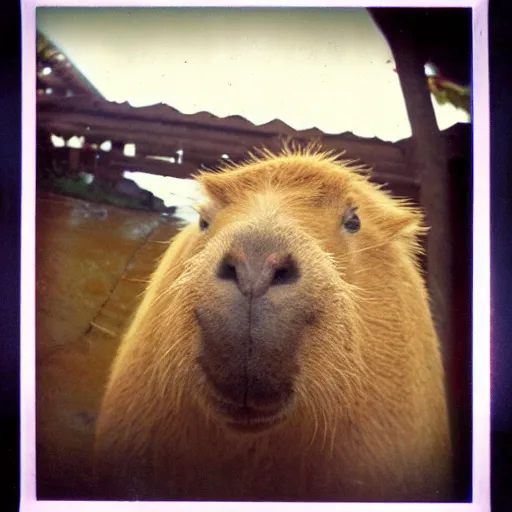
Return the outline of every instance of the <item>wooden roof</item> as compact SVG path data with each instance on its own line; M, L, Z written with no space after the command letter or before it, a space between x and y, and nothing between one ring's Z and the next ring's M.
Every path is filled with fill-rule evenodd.
M168 105L160 104L144 107L133 107L128 102L120 103L106 101L61 52L38 32L38 65L51 65L54 72L41 78L48 85L54 79L74 91L70 97L60 94L42 94L37 96L37 124L39 133L54 134L68 139L73 136L83 136L88 144L100 144L107 140L113 141L112 152L99 152L99 165L121 174L124 169L180 178L188 178L200 168L211 168L217 166L223 155L228 155L230 160L238 162L246 158L248 150L264 146L277 151L286 137L300 142L319 141L324 148L345 151L345 156L374 168L373 177L377 182L385 182L406 192L419 187L419 181L407 164L407 155L410 144L409 138L393 144L376 138L358 137L351 133L327 134L316 128L296 130L279 119L258 126L243 117L235 115L222 118L207 112L185 114ZM445 132L450 153L461 152L460 137L469 141L466 130L459 125ZM176 157L178 149L183 151L182 163L154 160L153 156ZM136 144L136 157L123 156L123 146L127 143Z
M124 158L119 153L115 157L121 165L129 165L132 169L140 166L149 167L147 156L176 156L176 150L184 150L183 165L152 161L150 172L178 177L188 176L193 168L215 166L225 153L233 162L245 158L249 149L264 146L277 150L284 139L290 137L298 141L321 141L324 147L346 152L346 158L356 159L376 168L379 173L411 178L405 167L403 150L397 145L374 138L362 138L349 133L334 135L326 134L315 128L307 130L296 130L279 120L257 126L241 116L232 116L221 118L209 113L183 114L171 106L161 104L136 108L127 103L115 103L83 96L57 99L42 95L38 100L37 116L38 126L46 131L65 138L73 136L84 136L88 142L100 144L106 140L116 140L135 144L137 156L133 158Z
M43 33L37 31L36 43L37 47L37 89L43 91L50 88L53 92L42 97L53 97L53 101L57 97L65 97L66 93L75 96L79 96L84 95L91 98L99 99L103 97L99 92L69 60L63 52L45 37ZM46 68L52 69L50 74L44 74L42 70Z

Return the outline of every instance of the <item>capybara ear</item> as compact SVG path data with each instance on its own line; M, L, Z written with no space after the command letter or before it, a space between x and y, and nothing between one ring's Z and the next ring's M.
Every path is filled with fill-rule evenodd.
M366 214L371 222L371 224L390 240L395 240L400 239L414 243L416 242L418 237L426 234L428 230L424 223L424 216L422 210L414 206L409 200L393 197L381 186L372 184L365 180L365 182L359 182L356 193L357 197L356 201L361 204L361 212Z
M200 172L194 178L202 191L208 198L220 206L223 207L227 206L235 200L240 199L240 196L248 192L258 184L258 176L247 172L243 169L240 169L233 164L229 162L214 170Z
M199 185L202 192L209 199L217 203L221 206L226 206L228 202L228 197L229 197L225 175L221 173L214 173L214 177L212 180L212 175L205 173L201 173L195 177L195 179Z
M240 188L240 183L237 184L228 173L220 172L213 173L204 173L196 177L196 181L198 182L202 191L208 198L222 207L226 206L231 202L231 198L236 195L236 188Z
M428 229L423 224L423 216L420 210L414 207L405 201L394 199L391 201L394 203L387 213L381 225L383 230L385 230L391 238L415 238L423 234Z

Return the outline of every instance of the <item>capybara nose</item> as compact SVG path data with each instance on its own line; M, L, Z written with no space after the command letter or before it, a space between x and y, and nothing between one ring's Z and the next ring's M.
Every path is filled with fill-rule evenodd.
M222 259L217 269L217 277L222 280L232 281L236 283L241 293L247 297L257 298L263 296L273 286L290 284L296 282L300 276L295 259L287 252L274 252L259 254L251 253L247 251L239 251L231 250Z

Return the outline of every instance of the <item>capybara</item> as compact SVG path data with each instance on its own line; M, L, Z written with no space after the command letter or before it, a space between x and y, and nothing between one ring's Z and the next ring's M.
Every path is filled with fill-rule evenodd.
M168 247L153 276L115 359L97 423L96 466L97 489L103 499L206 501L449 501L451 494L451 448L442 360L419 261L421 238L426 232L421 212L406 200L396 199L369 180L369 173L316 146L299 147L287 145L280 153L262 150L243 163L197 174L207 200L199 208L200 219L181 230Z

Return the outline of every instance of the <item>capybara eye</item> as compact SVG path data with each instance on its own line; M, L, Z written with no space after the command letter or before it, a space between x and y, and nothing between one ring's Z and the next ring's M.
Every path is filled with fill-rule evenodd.
M350 233L355 233L359 231L361 226L361 222L359 217L356 212L357 208L353 208L348 210L344 216L343 222L343 226L346 231Z
M199 226L201 231L205 231L209 226L209 224L205 219L201 218L200 218L199 222Z

